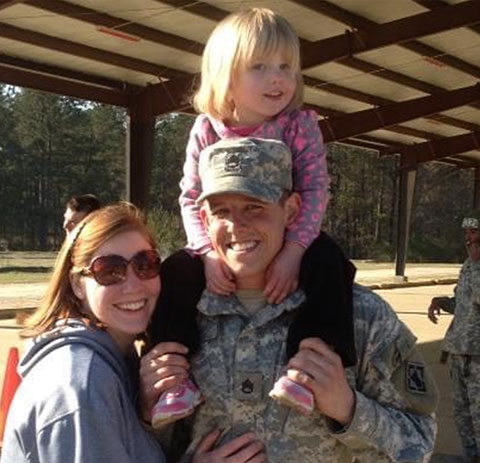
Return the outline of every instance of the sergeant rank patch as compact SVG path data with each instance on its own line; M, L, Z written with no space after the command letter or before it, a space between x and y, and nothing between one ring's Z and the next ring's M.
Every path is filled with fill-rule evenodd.
M408 362L406 366L406 382L407 390L412 393L422 394L426 393L425 370L425 366L422 364L412 362Z

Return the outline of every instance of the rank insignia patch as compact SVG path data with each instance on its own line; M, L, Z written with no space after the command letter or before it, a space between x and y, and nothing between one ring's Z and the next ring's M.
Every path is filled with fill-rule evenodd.
M406 368L406 382L407 390L412 393L422 394L426 393L425 372L425 366L422 364L412 362L408 362Z

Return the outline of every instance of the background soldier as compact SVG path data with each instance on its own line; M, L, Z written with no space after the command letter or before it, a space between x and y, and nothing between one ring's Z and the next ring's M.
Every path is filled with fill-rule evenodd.
M455 315L445 337L443 351L449 353L451 359L450 368L451 372L454 414L455 420L462 444L466 463L480 463L480 210L473 210L463 219L462 227L465 231L465 244L468 256L461 269L454 297L439 297L433 298L428 309L428 317L433 323L437 323L440 309Z

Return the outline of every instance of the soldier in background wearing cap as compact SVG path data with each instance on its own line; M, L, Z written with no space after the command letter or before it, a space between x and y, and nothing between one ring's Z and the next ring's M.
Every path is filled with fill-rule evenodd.
M279 141L259 140L238 139L219 142L209 147L207 155L202 157L199 171L202 179L201 216L215 250L234 275L237 289L234 295L217 295L205 289L198 305L201 346L191 358L191 371L205 399L192 417L175 424L173 446L178 442L179 428L187 432L183 442L192 442L190 450L206 430L218 429L218 443L248 431L253 431L264 444L269 463L300 461L304 463L338 463L352 460L352 455L358 462L429 462L434 445L437 392L431 376L415 346L415 337L397 317L387 303L368 289L355 285L353 317L357 364L344 368L339 355L318 337L310 337L303 340L297 353L287 362L286 347L289 328L294 322L306 297L300 289L278 304L269 304L263 293L268 265L281 248L286 227L294 220L299 208L300 196L291 190L291 176L288 171L290 153L287 147L278 149ZM186 376L185 349L180 346L167 356L155 357L155 347L142 360L142 410L147 414L157 397L156 388L177 376ZM268 394L275 382L286 371L291 380L308 388L314 394L314 410L309 414L303 414L269 398Z
M437 323L440 309L455 315L448 329L442 350L450 355L450 369L451 373L454 414L457 427L462 443L465 461L469 463L480 463L480 210L475 210L467 214L462 223L462 227L465 231L465 244L468 256L461 269L454 297L434 297L428 309L428 317L433 323Z

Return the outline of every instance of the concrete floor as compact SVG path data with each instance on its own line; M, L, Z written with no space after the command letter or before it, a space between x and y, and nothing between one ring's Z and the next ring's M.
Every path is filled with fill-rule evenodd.
M454 422L451 395L451 388L447 365L439 363L439 356L444 335L452 318L451 314L442 314L437 325L430 322L425 314L432 297L447 295L452 295L454 285L437 285L435 286L427 286L403 288L375 291L392 305L399 317L417 336L420 349L436 380L440 395L440 404L437 412L438 424L438 433L435 448L435 453L440 455L432 462L439 463L455 463L462 460L453 459L453 455L461 456L461 446Z
M458 275L459 266L443 269L440 276L435 274L440 268L428 269L410 279L411 284L419 284L421 280L430 280L436 284L424 286L413 286L403 285L394 289L381 289L375 291L390 303L398 315L417 336L419 346L436 379L440 392L440 403L438 411L438 417L439 429L432 463L460 463L461 448L457 432L453 420L448 367L438 363L442 340L451 319L451 315L447 314L441 316L438 325L432 324L426 316L426 311L432 297L443 295L452 296L454 284L443 285L438 283L440 278L450 281L452 277ZM0 380L2 385L8 351L11 346L17 346L22 352L24 343L19 337L19 330L14 320L0 320ZM37 302L45 286L39 285L28 287L23 285L7 288L8 285L0 285L0 296L8 294L9 307L12 300L21 301L20 305L32 306ZM377 274L377 279L369 270L368 274L357 273L357 281L364 284L380 286L384 283L391 284L394 280L391 270L383 270ZM18 291L18 299L13 295Z

